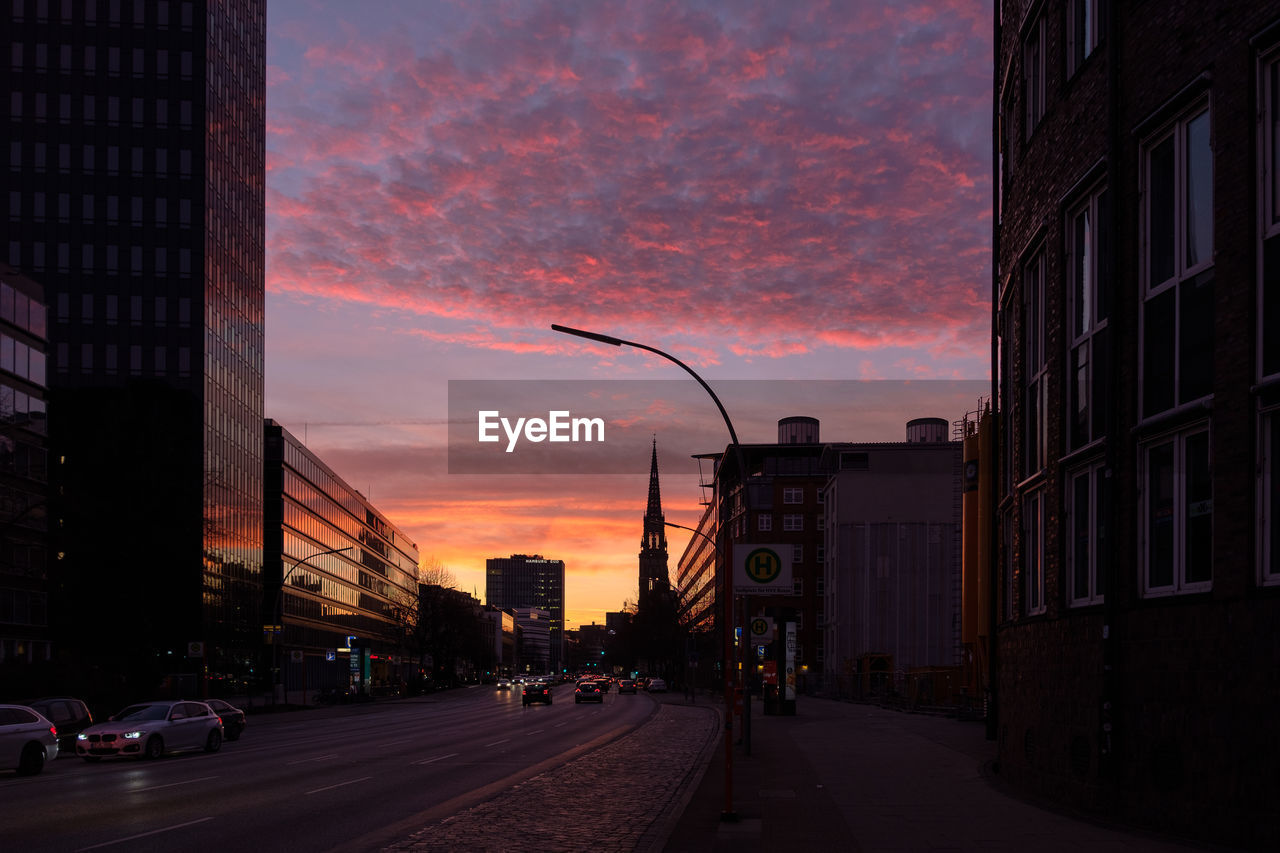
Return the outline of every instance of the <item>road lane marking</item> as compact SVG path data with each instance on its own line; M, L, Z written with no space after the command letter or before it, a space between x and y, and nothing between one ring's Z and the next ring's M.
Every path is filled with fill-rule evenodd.
M487 748L503 744L508 742L512 739L508 738L485 745L485 748Z
M416 765L424 765L433 763L457 756L458 752L427 759L411 762Z
M292 766L298 764L324 760L338 757L336 753L328 754L300 760L289 762L288 761L287 766Z
M169 784L152 786L134 790L130 793L137 793L190 784L197 782L206 781L218 778L217 776L207 776Z
M213 820L212 816L139 834L78 849L76 853L93 850L124 843L174 830L180 829Z
M305 792L306 795L309 795L334 789L354 784L371 779L371 776L367 776L356 779L350 780L346 782L336 784L320 788Z
M566 725L568 721L553 725L553 728L557 728L562 727Z
M534 734L541 733L546 730L542 729L539 729L535 730L531 730L524 733L530 735Z

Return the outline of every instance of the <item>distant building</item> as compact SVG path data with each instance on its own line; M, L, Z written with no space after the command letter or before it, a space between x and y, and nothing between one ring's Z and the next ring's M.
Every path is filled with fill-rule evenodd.
M1280 691L1280 171L1280 4L1277 0L1148 3L1002 0L996 7L994 121L998 129L993 255L999 438L994 505L997 515L993 725L1002 776L1014 785L1131 821L1253 849L1280 849L1280 728L1275 723Z
M668 595L670 591L667 544L665 528L665 519L662 511L655 438L653 445L647 505L643 521L643 528L639 561L639 587L638 606L642 611L654 597Z
M486 603L499 608L516 610L520 609L537 608L547 611L549 622L549 656L547 664L557 672L561 671L564 659L563 640L565 596L565 563L561 560L546 559L540 555L516 554L506 558L489 558L486 563Z
M35 674L14 669L51 661L52 641L48 620L48 517L49 479L47 452L46 369L47 324L41 285L0 265L0 665L6 668L5 680L13 690L33 690L39 682Z
M377 509L277 422L267 419L264 428L265 464L264 539L263 562L265 576L262 624L282 626L277 634L271 629L271 660L281 665L284 689L349 689L366 693L387 685L397 685L405 674L403 617L419 594L417 546ZM324 553L347 547L341 553Z
M517 648L516 673L541 675L553 672L551 656L552 630L550 612L542 608L525 607L513 609L517 631ZM558 632L558 639L562 638L562 633Z
M5 168L0 170L0 195L10 203L4 247L9 265L43 284L48 305L50 445L58 549L49 614L67 665L102 674L130 697L153 693L161 675L186 674L185 693L203 671L240 691L250 682L261 645L262 460L265 222L265 2L60 2L17 0L0 6L0 27L8 46L0 77L7 95ZM128 587L132 607L147 618L122 619L87 590Z
M820 590L823 639L818 653L827 691L859 696L870 690L904 692L919 689L913 675L930 668L957 669L927 682L929 693L958 690L961 662L961 442L948 440L947 420L919 419L908 424L906 442L829 444L823 450L823 468L830 473L823 494L825 561Z
M516 626L515 613L485 604L481 612L482 625L486 640L493 652L494 668L494 675L508 677L514 674L516 663Z
M712 633L717 623L716 604L717 600L716 529L716 515L710 503L704 511L678 562L677 587L679 591L679 619L693 632Z

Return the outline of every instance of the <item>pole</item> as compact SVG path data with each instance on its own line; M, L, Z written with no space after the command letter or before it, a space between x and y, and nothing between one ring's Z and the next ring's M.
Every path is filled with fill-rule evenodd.
M734 680L735 656L733 652L733 642L735 615L731 555L727 554L724 563L722 620L724 624L724 635L725 773L724 783L725 801L721 817L722 821L737 821L737 816L733 809L732 778ZM627 346L650 352L676 364L693 378L710 396L720 412L728 430L744 491L744 506L749 509L750 495L744 456L734 428L726 410L718 397L708 384L692 369L674 356L650 346L598 333L552 324L551 330L614 346ZM722 519L718 519L718 533L727 536Z

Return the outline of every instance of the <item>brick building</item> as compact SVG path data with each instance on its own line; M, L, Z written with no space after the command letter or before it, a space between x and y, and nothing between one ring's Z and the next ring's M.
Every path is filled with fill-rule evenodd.
M1002 0L995 23L996 209L993 256L1000 440L996 495L995 726L1003 777L1039 793L1175 831L1253 846L1280 846L1280 777L1274 771L1280 732L1272 722L1280 695L1280 528L1274 510L1280 487L1280 205L1280 1L1220 0L1171 4Z

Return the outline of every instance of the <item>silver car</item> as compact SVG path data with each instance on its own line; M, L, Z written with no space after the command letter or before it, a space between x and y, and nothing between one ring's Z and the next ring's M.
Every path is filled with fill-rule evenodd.
M152 760L168 752L199 749L212 753L220 750L224 735L223 725L217 714L203 702L184 700L141 703L127 707L104 723L91 726L78 734L76 753L87 761L96 761L104 757L123 756L141 756Z
M58 742L56 728L48 719L29 707L12 705L0 705L0 770L16 769L20 775L36 775L42 770L46 762L54 760L58 753Z

